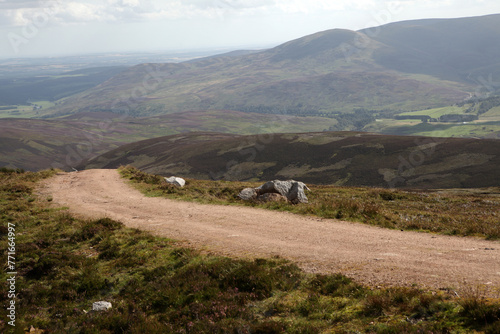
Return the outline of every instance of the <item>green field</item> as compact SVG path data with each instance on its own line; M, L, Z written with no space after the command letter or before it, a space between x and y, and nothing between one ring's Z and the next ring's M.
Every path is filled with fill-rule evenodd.
M385 134L419 136L444 137L449 138L456 137L469 138L473 137L482 138L489 138L496 139L500 138L500 121L477 121L464 124L452 123L424 123L414 120L381 120L366 127L364 130L374 132L380 132Z
M481 115L480 120L496 121L500 121L500 106L499 106L489 110L489 111Z
M411 112L407 112L399 114L398 116L429 116L429 117L438 119L441 116L449 114L465 114L465 111L472 105L470 104L466 105L462 106L464 107L454 106L450 106L439 108L430 109Z
M473 102L439 108L429 109L398 114L397 116L427 116L436 119L444 115L454 114L471 115L478 115L478 120L467 122L437 122L423 123L419 120L406 120L380 119L366 126L363 130L388 134L429 136L442 137L463 137L486 138L500 138L500 100L498 96L494 96L487 98L478 100Z
M45 110L55 106L55 103L50 101L35 101L31 103L34 104L32 105L12 105L0 106L0 118L34 118L39 117L45 113ZM34 109L33 105L38 105L42 107L41 109L35 110Z

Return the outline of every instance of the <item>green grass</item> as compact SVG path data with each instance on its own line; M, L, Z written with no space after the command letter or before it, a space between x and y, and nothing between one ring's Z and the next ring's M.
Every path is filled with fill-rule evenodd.
M0 118L34 118L40 116L41 113L43 109L41 110L33 110L33 107L28 105L19 105L17 106L10 106L13 107L8 109L2 110L0 110ZM6 107L8 106L3 106Z
M37 105L42 106L43 109L42 110L50 108L56 105L54 104L56 103L49 101L33 101L32 103Z
M487 122L477 121L465 124L449 123L427 123L415 122L411 123L403 121L397 122L390 121L386 123L384 119L383 121L366 128L365 130L375 130L375 128L382 133L386 134L399 135L426 136L449 138L454 137L459 137L468 138L472 137L485 138L498 138L500 135L500 121L491 121Z
M255 187L263 183L218 181L208 181L188 179L186 187L180 188L165 183L162 177L145 173L133 167L127 166L119 169L122 176L132 181L135 186L149 196L164 196L170 198L214 204L247 205L307 215L314 215L319 217L341 219L394 229L423 231L450 235L475 236L495 240L500 238L500 221L498 217L498 208L500 204L500 188L457 192L453 190L433 191L410 191L375 188L363 188L309 185L311 192L306 194L309 199L309 204L304 204L245 202L238 198L239 191L247 187Z
M494 121L500 121L500 105L499 107L495 107L491 109L487 112L481 115L481 119L483 120Z
M55 103L48 101L37 101L32 103L37 105L42 106L42 109L37 110L33 110L33 105L18 105L0 106L0 118L32 118L39 117L44 114L46 110L56 105Z
M427 116L437 119L443 115L452 114L479 115L479 120L465 123L421 123L420 121L381 119L366 126L364 131L380 132L386 134L408 135L442 137L466 137L489 138L499 138L500 134L500 108L498 105L499 101L497 95L478 101L439 108L429 109L402 113L397 116Z
M153 236L146 232L124 227L121 223L108 219L83 220L72 217L65 210L49 207L50 198L37 197L33 190L38 181L53 175L55 171L32 173L5 169L0 172L0 202L2 226L0 232L0 247L6 251L8 240L8 223L15 224L16 262L16 328L7 325L6 308L10 300L6 292L6 270L0 272L1 287L0 332L23 333L32 327L50 333L333 333L491 333L500 331L500 301L486 298L476 291L459 299L444 291L434 292L413 288L374 289L360 285L341 275L316 275L304 273L291 263L280 259L239 260L203 255L193 250L178 247L172 240ZM111 310L99 313L90 312L93 301L108 300L114 305ZM156 178L144 176L151 184Z
M399 114L399 116L406 116L419 115L428 116L432 118L438 118L441 116L449 114L465 114L465 111L472 105L464 105L463 107L455 106L446 106L448 107L430 109L411 112L407 112Z

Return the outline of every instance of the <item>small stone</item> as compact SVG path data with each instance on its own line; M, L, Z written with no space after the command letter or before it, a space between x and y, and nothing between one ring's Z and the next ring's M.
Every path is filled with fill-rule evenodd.
M112 304L110 302L102 301L97 301L99 302L94 302L93 305L92 310L95 311L99 312L100 311L106 311L112 308Z

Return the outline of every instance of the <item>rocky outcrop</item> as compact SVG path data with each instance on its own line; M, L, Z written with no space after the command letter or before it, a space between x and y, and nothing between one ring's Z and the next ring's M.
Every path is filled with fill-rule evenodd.
M185 184L185 180L181 178L173 176L169 178L164 178L167 183L172 184L179 187L183 188Z
M305 190L311 191L303 182L291 180L285 181L276 180L267 182L259 187L255 188L244 188L238 196L244 200L252 200L256 199L265 201L276 200L282 200L282 198L274 196L262 197L266 194L277 194L285 198L290 202L294 204L303 203L308 203L308 199L305 194Z

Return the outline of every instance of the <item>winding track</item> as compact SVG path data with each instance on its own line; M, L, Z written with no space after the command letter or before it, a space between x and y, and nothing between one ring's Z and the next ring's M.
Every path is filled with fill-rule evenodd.
M184 245L223 255L252 258L277 256L292 260L307 271L325 273L340 272L361 282L374 286L406 286L417 283L420 287L461 289L467 287L481 285L494 291L500 288L500 243L472 238L454 237L384 229L361 224L307 217L291 214L247 207L207 205L144 196L121 179L116 170L90 170L74 173L61 173L43 183L39 189L42 196L52 196L54 205L69 207L73 214L90 218L107 217L123 222L126 226L150 231L157 235L180 240Z

